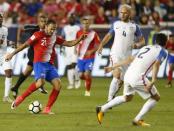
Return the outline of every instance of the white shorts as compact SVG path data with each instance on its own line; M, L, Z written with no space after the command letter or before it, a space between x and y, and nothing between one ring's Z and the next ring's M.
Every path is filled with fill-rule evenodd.
M129 83L125 81L124 80L124 85L123 94L126 95L134 95L136 91L143 99L146 99L151 98L149 97L156 95L156 94L160 95L159 94L155 86L152 87L150 91L150 92L145 91L144 87L146 87L143 85L149 83L149 80L146 78L144 78L144 81L138 81L137 84L133 83L134 84L130 83Z
M5 60L5 54L4 56L0 56L0 65L3 69L4 70L12 69L12 65L11 60L7 62Z
M66 65L69 65L73 63L77 63L77 54L75 52L75 47L65 47L65 61Z
M127 57L121 58L114 55L110 55L110 62L112 66L117 63L120 62L120 61L125 59ZM118 68L122 71L121 78L123 80L125 73L128 67L128 65L124 65L126 66L121 66Z

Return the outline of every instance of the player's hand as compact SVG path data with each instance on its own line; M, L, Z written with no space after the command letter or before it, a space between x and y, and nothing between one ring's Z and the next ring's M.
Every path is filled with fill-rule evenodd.
M104 67L105 74L106 73L108 73L112 71L113 69L113 67Z
M86 52L85 55L86 56L90 56L92 53L90 50Z
M87 38L87 34L83 34L80 36L80 40L83 40Z
M9 55L8 53L5 57L5 61L8 61L12 59L13 55L10 53Z
M150 92L151 89L154 83L153 82L149 82L144 88L146 92Z

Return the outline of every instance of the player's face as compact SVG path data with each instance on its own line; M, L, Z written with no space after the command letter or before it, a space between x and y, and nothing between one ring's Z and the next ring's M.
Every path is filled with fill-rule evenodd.
M130 14L129 10L127 8L123 7L122 9L121 7L120 13L120 17L122 21L127 22L129 20Z
M46 25L46 31L47 35L51 35L49 36L53 35L53 34L56 30L57 29L57 25L55 24L51 24L53 23Z
M82 21L82 25L85 30L88 30L90 26L90 22L89 19L85 19Z
M38 24L41 29L44 29L47 21L47 18L44 18L42 17L38 19Z

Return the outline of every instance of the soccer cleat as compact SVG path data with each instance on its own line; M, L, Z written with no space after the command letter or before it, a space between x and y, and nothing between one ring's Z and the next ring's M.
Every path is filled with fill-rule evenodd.
M6 96L7 97L3 97L3 102L5 102L12 103L13 101L10 97Z
M42 110L42 114L46 114L51 115L56 114L50 111L52 110L48 107L45 107L43 111Z
M172 86L171 82L170 84L165 85L166 88L171 88Z
M132 124L136 126L148 127L152 126L149 124L144 122L144 120L140 120L138 121L133 121Z
M48 94L48 91L43 88L45 87L40 87L38 90L42 93L44 94Z
M68 84L67 89L73 89L75 87L73 85L69 85Z
M76 80L75 83L75 89L79 89L81 85L81 81L80 80Z
M16 108L15 101L13 101L11 105L11 109L15 109Z
M83 96L90 96L90 91L85 91L85 95Z
M99 124L103 123L102 122L103 116L104 118L104 114L105 113L101 112L101 108L102 107L98 106L96 108L96 113Z
M18 89L15 89L13 86L11 89L13 97L15 98L13 99L16 99L18 94Z

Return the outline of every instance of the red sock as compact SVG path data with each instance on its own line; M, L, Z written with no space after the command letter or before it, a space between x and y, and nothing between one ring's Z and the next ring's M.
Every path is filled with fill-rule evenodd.
M51 108L54 103L56 100L58 96L60 91L55 89L56 88L53 88L48 100L48 102L46 106L47 107Z
M17 106L21 103L22 103L23 100L32 93L37 90L35 82L33 82L22 95L17 97L15 101L15 105Z
M85 86L87 91L90 91L92 80L92 78L91 77L87 77L85 81Z
M169 69L168 76L168 80L171 81L172 81L172 77L173 73L172 69Z

